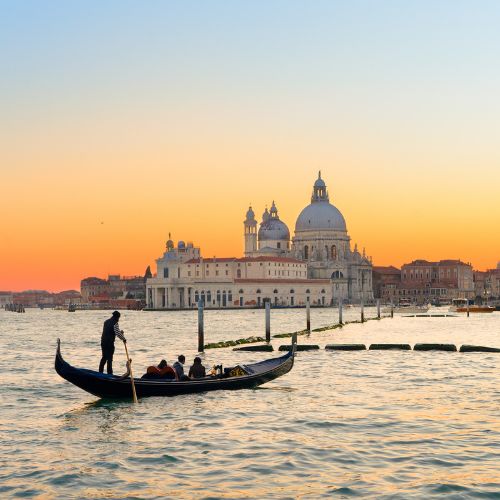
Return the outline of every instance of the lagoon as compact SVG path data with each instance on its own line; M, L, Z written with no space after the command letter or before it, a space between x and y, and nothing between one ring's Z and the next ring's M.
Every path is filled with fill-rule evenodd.
M0 435L0 497L5 498L310 498L500 498L500 353L476 353L393 351L324 351L324 345L334 343L414 343L430 342L500 346L500 313L441 318L409 318L400 316L314 333L298 341L321 345L318 351L298 353L292 372L258 389L145 399L135 406L129 401L102 401L61 380L52 369L57 337L61 337L63 357L75 366L96 368L100 357L99 341L103 321L110 315L108 311L60 311L27 309L25 315L0 310ZM197 354L197 311L159 312L123 311L120 323L126 334L136 374L164 357L171 361L182 352L189 361ZM205 339L206 343L264 334L264 310L205 311ZM203 354L204 365L243 363L280 355L276 353L234 352L230 349L215 349ZM305 310L272 310L272 335L305 328ZM337 309L312 309L312 329L337 322ZM117 373L124 367L125 355L117 341L114 366ZM344 309L344 320L359 319L359 309ZM290 339L272 339L275 350ZM375 316L375 309L365 309L366 317Z

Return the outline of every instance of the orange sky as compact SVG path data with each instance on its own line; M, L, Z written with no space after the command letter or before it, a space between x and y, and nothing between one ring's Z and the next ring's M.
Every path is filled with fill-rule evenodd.
M0 55L3 70L0 93L0 290L79 288L80 279L89 276L142 274L162 254L168 234L201 246L203 257L242 255L242 221L250 201L259 218L266 204L276 201L280 216L293 232L296 217L308 202L317 171L321 169L332 201L345 216L350 237L379 265L398 265L416 259L460 258L480 269L495 267L500 258L500 148L500 71L492 63L500 50L494 3L481 10L452 2L432 6L432 17L424 7L381 2L362 13L349 3L269 3L265 13L260 3L206 3L193 10L188 2L139 5L111 4L102 6L68 3L56 13L23 3L5 12L4 42L13 49Z
M55 172L33 173L27 182L13 176L2 196L14 210L2 222L3 241L0 258L2 289L41 288L55 290L78 288L80 279L90 275L105 276L109 273L141 274L163 251L168 232L177 240L191 241L201 246L204 257L242 255L242 223L247 206L251 202L259 219L266 203L276 200L280 216L293 231L295 220L301 209L308 204L316 169L301 165L309 161L323 167L323 177L328 185L331 200L343 213L353 242L366 249L377 265L398 265L416 258L438 259L457 258L472 262L476 268L494 267L499 257L499 233L491 228L498 227L499 217L494 185L471 178L469 188L480 193L470 197L460 176L436 175L435 183L427 183L428 179L399 178L363 167L365 160L355 161L333 157L330 162L338 167L325 166L326 162L287 153L286 157L268 154L264 165L256 168L258 160L252 156L243 158L228 151L228 158L200 162L200 148L193 148L198 152L194 157L180 154L174 163L168 152L166 161L153 158L145 169L138 158L108 159L106 169L86 170L83 164L61 176Z

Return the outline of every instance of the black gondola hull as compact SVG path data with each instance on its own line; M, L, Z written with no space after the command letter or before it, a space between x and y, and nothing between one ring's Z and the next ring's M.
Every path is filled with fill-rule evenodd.
M134 378L135 387L138 398L154 396L172 396L218 390L228 390L251 389L273 380L287 373L292 369L294 361L295 347L289 353L281 357L245 366L250 373L244 376L223 378L208 378L181 381L150 380ZM89 393L102 398L131 398L131 382L129 377L124 378L105 374L90 370L73 367L62 358L59 341L55 359L55 370L61 377Z

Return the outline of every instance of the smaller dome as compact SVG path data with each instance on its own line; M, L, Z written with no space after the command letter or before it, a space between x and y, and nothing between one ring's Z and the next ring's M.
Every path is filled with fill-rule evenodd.
M185 247L186 246L184 241L180 240L178 243L178 248L180 249L184 249Z
M277 218L273 218L269 217L267 221L262 223L260 229L259 227L258 236L259 241L284 240L289 241L290 235L288 227L282 221Z

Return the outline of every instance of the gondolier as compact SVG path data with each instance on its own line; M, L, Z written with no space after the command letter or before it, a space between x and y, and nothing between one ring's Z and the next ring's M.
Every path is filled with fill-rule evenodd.
M127 342L123 334L123 330L120 330L119 324L120 312L114 311L111 318L108 319L104 322L101 340L102 357L99 366L99 372L103 373L105 364L107 363L107 371L111 376L113 373L112 365L114 350L115 350L114 343L117 335L123 342Z

